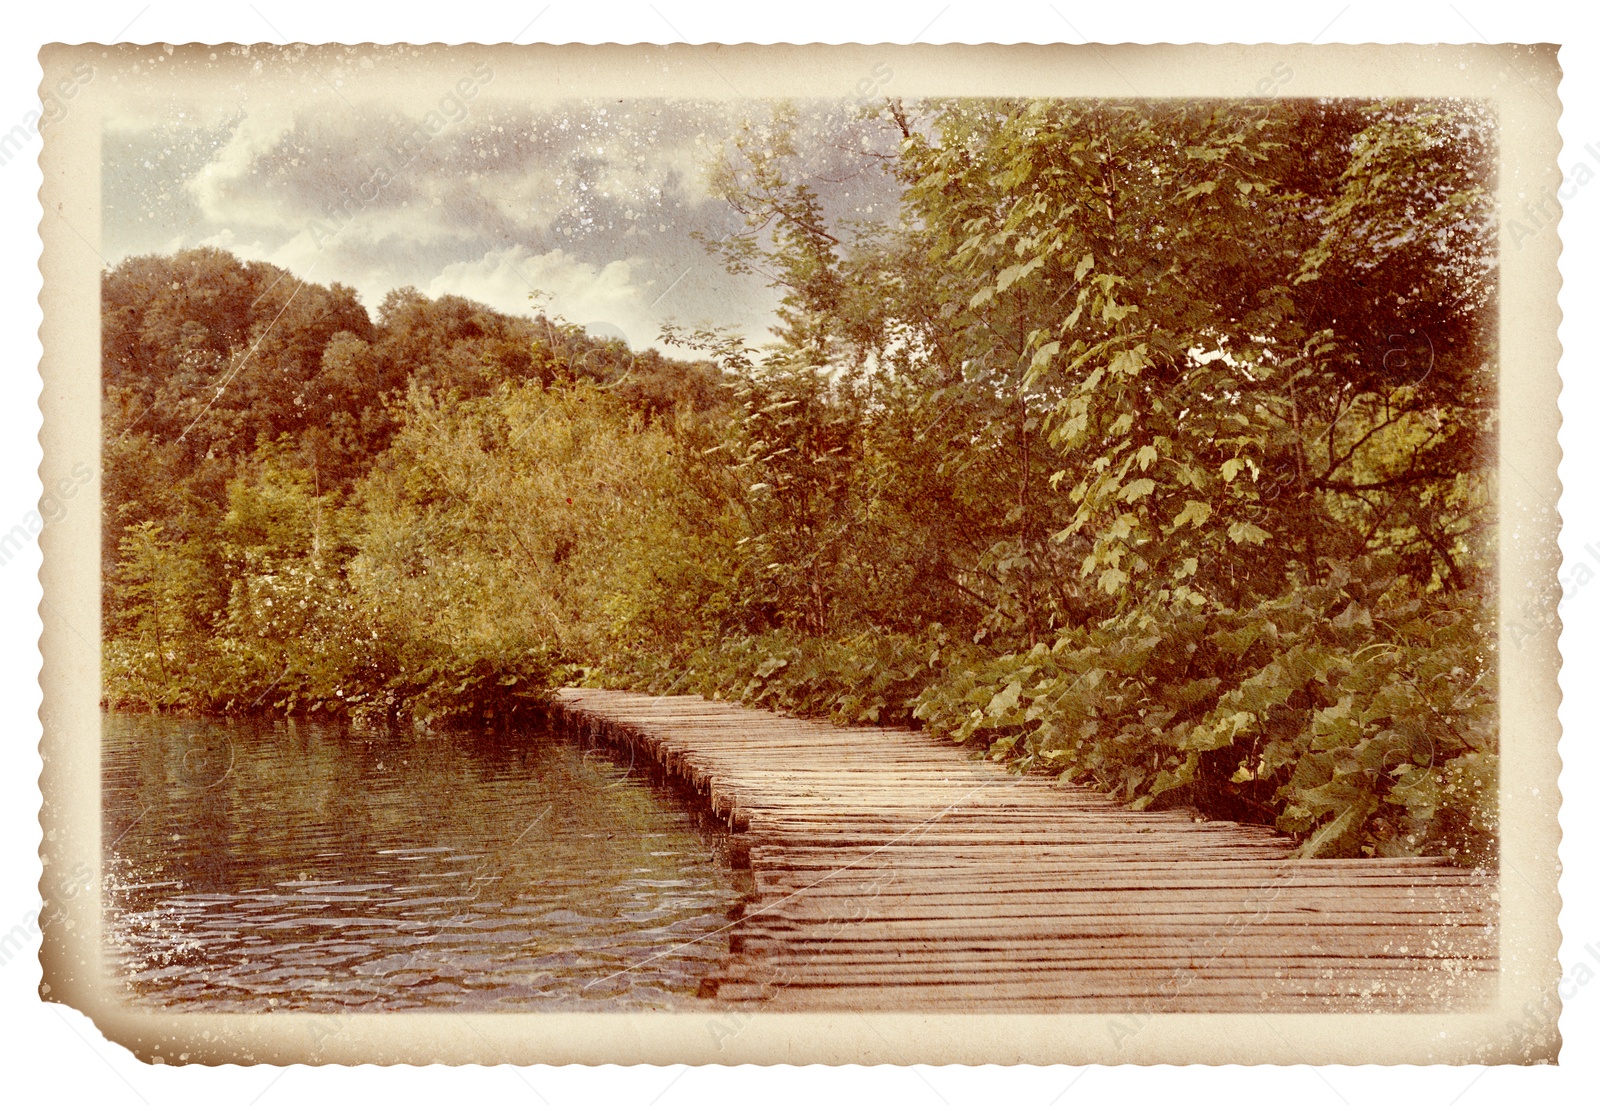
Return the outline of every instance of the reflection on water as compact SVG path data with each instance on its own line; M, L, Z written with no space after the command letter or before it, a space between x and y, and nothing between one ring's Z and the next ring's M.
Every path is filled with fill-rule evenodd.
M107 714L102 725L107 947L118 976L137 1002L194 1010L467 1008L477 1010L582 1010L692 1006L699 982L725 955L726 912L735 897L732 875L714 860L714 845L687 810L625 766L561 739L530 731L488 738L465 732L424 733L278 721L218 722Z

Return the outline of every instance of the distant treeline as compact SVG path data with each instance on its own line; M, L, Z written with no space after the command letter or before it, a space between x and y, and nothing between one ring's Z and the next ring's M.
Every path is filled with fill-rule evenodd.
M1307 854L1444 854L1479 862L1494 852L1497 749L1492 490L1495 417L1493 152L1488 121L1474 103L1252 103L959 101L885 106L878 119L899 153L864 167L901 183L901 209L880 225L830 223L786 117L734 137L710 176L746 230L711 246L732 269L768 274L783 298L777 344L757 352L715 329L668 330L699 363L635 352L545 317L512 317L458 298L392 292L373 321L352 294L210 250L125 261L104 277L105 689L108 704L201 712L332 712L417 719L511 720L568 681L722 696L851 722L920 723L1030 771L1064 774L1141 807L1179 802L1303 835Z

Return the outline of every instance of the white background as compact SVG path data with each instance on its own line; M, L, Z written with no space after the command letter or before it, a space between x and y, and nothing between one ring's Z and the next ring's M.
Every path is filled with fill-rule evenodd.
M1374 1106L1490 1108L1513 1101L1544 1106L1590 1103L1600 1089L1600 985L1572 989L1561 1020L1565 1046L1559 1068L960 1068L466 1068L167 1068L146 1066L103 1038L83 1015L37 1001L38 960L26 952L0 965L0 1100L11 1106L70 1101L71 1105L286 1108L331 1102L415 1106L491 1101L522 1107L650 1106L654 1108L868 1106L982 1107L1213 1106L1309 1109ZM580 3L364 5L360 8L290 0L199 4L121 1L13 5L0 41L0 134L39 106L37 49L45 42L124 41L501 42L538 17L518 41L575 42L1084 42L1342 42L1562 42L1563 167L1570 170L1588 142L1600 147L1600 40L1584 3L1356 3L1329 0L1278 4L921 2L768 4ZM0 934L32 921L38 902L37 546L0 567L0 768ZM0 373L0 534L21 522L38 498L38 172L37 140L0 170L0 272L5 284ZM1569 974L1600 969L1600 915L1596 911L1596 759L1590 723L1600 717L1600 589L1572 591L1564 604L1563 739L1563 963ZM1569 573L1600 547L1600 505L1592 480L1600 471L1600 438L1591 431L1600 409L1594 362L1600 318L1595 259L1600 223L1600 184L1589 184L1567 202L1561 228L1563 255L1563 546Z

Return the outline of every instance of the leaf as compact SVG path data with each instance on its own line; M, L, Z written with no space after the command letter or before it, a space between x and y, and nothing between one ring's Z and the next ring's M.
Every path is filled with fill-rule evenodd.
M1299 850L1297 855L1312 858L1328 854L1337 849L1338 843L1353 833L1376 808L1376 800L1369 796L1361 796L1347 805L1337 817L1318 828Z
M1371 628L1373 623L1370 611L1365 607L1356 602L1352 601L1340 614L1333 619L1332 624L1335 628L1350 628L1358 625Z
M1429 820L1441 803L1441 786L1430 769L1417 769L1405 764L1392 770L1397 782L1385 797L1385 801L1397 805L1404 806L1414 819Z
M1250 522L1237 521L1230 525L1228 531L1229 539L1236 544L1247 543L1261 545L1271 538L1271 534Z
M1212 514L1212 508L1208 503L1194 500L1186 500L1184 508L1173 520L1172 525L1174 529L1192 523L1198 527L1203 526Z
M1032 361L1031 368L1037 370L1046 365L1057 353L1060 349L1060 341L1053 341L1042 346L1036 351Z
M788 665L788 660L780 657L769 657L756 669L755 674L761 678L766 678Z
M1147 470L1149 466L1155 463L1158 458L1158 454L1155 448L1150 445L1142 446L1137 454L1137 461L1141 471Z
M987 718L997 720L1018 707L1021 688L1021 682L1013 681L991 699L984 713Z
M1084 255L1077 264L1074 271L1074 281L1081 281L1086 273L1093 268L1095 260L1092 252Z
M1135 348L1119 352L1112 360L1108 367L1109 374L1127 376L1135 374L1144 367L1150 365L1141 348ZM1128 311L1134 311L1133 307L1129 307Z
M1155 488L1154 480L1147 478L1141 478L1125 484L1118 493L1119 500L1130 503L1138 500L1151 494Z
M1196 754L1190 754L1184 762L1175 769L1162 769L1158 774L1149 792L1152 799L1172 789L1183 786L1193 781L1195 771L1198 765L1198 758Z
M1246 464L1246 459L1235 457L1223 462L1221 472L1224 481L1231 482Z
M997 277L995 293L1003 292L1016 282L1020 280L1042 265L1044 260L1042 256L1028 261L1007 267L1001 271Z
M1099 580L1099 588L1108 595L1114 595L1130 580L1127 573L1117 568L1111 568L1102 573Z
M994 298L996 291L995 287L991 286L986 286L979 289L972 297L969 302L969 308L975 309Z

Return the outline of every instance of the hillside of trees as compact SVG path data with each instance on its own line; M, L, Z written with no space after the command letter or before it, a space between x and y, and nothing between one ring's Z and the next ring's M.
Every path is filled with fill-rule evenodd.
M842 721L919 724L1015 766L1096 786L1136 808L1179 803L1298 834L1308 855L1438 853L1480 862L1494 853L1497 741L1493 533L1496 372L1492 121L1476 103L984 101L888 103L876 117L897 151L881 166L902 188L900 211L877 225L833 220L806 177L793 116L732 138L709 178L746 230L710 246L729 268L768 274L783 298L777 342L759 351L710 327L668 329L694 363L597 340L564 322L397 290L372 319L353 294L209 249L127 260L104 275L104 691L108 705L205 713L306 713L502 722L537 709L555 685L577 681L728 698Z

